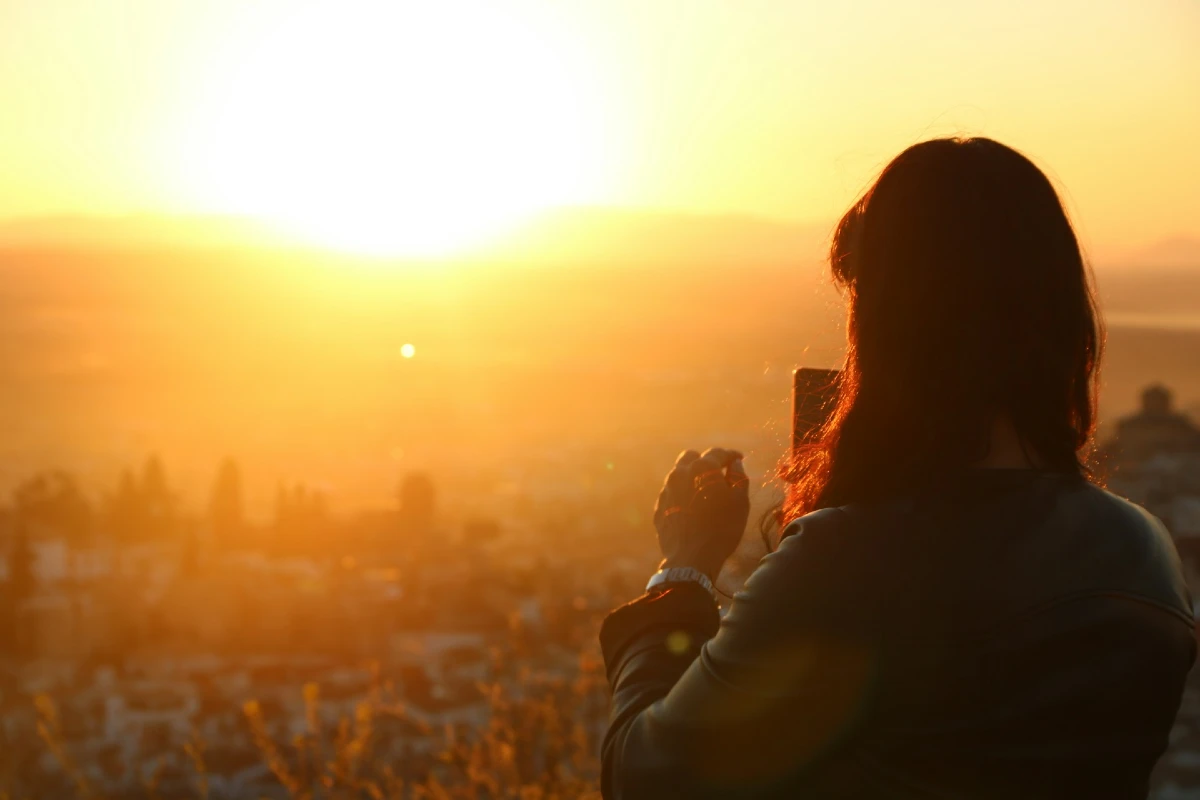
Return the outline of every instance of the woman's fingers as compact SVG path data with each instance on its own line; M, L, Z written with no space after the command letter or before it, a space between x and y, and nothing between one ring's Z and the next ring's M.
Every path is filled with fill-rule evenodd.
M682 452L667 476L655 507L654 519L660 545L667 562L696 567L714 576L743 535L749 510L749 483L740 452L725 448L710 448L702 454L692 450Z
M739 457L728 466L726 473L727 480L732 488L739 492L748 496L749 492L749 478L745 470L742 459Z
M697 451L689 449L680 453L673 468L667 475L657 500L654 511L654 520L656 525L662 525L669 518L683 510L690 493L691 482L690 465L699 459L700 455Z
M744 488L749 484L740 465L742 454L735 450L723 448L710 448L701 454L694 450L686 450L679 455L672 470L667 476L656 509L668 508L687 504L701 491L717 485ZM731 477L733 468L740 471L740 476Z
M703 459L708 459L717 462L722 468L727 467L734 461L742 459L743 455L738 451L730 449L720 448L709 448L700 457Z
M725 470L735 463L741 460L742 454L734 450L722 448L710 448L698 459L690 463L689 472L697 489L714 481L725 479Z
M689 494L689 490L691 483L690 469L692 464L699 460L700 454L693 450L685 450L677 459L675 466L667 476L664 485L664 499L676 504L682 503Z
M664 489L660 496L653 513L653 521L662 533L662 526L669 522L678 522L683 518L675 516L685 510L684 506L673 500Z
M665 483L658 496L654 507L653 518L656 524L660 521L666 508L670 507L671 500L669 499L667 487Z
M706 455L691 462L688 468L688 473L695 489L699 489L713 481L723 479L723 471L725 464L716 458L709 455L712 451L706 451Z

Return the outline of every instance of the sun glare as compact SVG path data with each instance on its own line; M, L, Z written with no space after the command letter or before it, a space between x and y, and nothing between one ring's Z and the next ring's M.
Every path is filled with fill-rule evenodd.
M447 254L476 245L529 217L556 206L604 201L607 193L606 114L596 71L545 22L500 13L486 0L431 3L320 3L280 20L209 80L214 90L198 112L191 138L188 182L210 209L254 216L309 241L363 253L415 255Z

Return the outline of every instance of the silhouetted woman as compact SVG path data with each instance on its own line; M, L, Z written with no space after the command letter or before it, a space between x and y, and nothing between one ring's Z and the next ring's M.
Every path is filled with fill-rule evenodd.
M1051 183L1027 158L992 140L976 138L929 140L900 153L838 225L831 250L832 273L848 298L847 352L834 413L813 445L793 456L783 470L793 481L781 514L781 538L720 618L710 583L739 540L748 515L747 481L737 452L683 452L667 479L654 514L665 561L643 597L611 613L600 635L613 694L613 715L603 748L603 793L608 798L771 796L829 798L1145 798L1152 766L1164 750L1195 650L1191 604L1169 534L1154 516L1093 484L1085 459L1093 432L1100 336L1089 276L1073 231Z

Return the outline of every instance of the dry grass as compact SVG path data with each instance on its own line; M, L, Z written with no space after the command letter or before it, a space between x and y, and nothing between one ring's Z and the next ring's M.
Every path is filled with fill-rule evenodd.
M242 712L249 739L272 776L273 786L262 783L258 789L295 800L475 800L498 798L517 800L597 800L598 750L597 729L608 703L607 686L598 665L584 660L576 680L529 680L519 698L510 697L498 684L477 686L489 709L487 723L475 728L449 724L436 731L422 724L398 701L390 687L376 683L349 715L330 717L317 684L306 684L301 691L304 712L302 731L281 742L279 720L268 719L258 701L245 702ZM72 753L61 729L58 707L48 695L34 698L42 753L51 754L57 784L70 785L71 796L85 800L114 800L126 797L167 798L160 784L163 760L147 760L126 772L126 788L106 792ZM205 758L208 745L195 731L180 751L193 776L188 794L171 793L169 800L180 797L213 800L226 796L213 789L219 783ZM44 796L42 787L0 787L0 800L16 800ZM383 729L395 729L398 722L406 736L388 736Z

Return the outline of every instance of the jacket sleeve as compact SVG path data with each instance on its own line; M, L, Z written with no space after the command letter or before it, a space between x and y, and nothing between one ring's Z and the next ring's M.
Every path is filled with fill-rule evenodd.
M677 586L656 597L643 597L611 613L601 629L601 643L613 695L612 714L602 751L602 795L608 799L753 796L799 778L846 742L866 714L878 660L868 606L853 567L858 558L843 536L845 512L834 509L812 513L793 524L777 551L764 558L721 621L713 600L700 586Z

